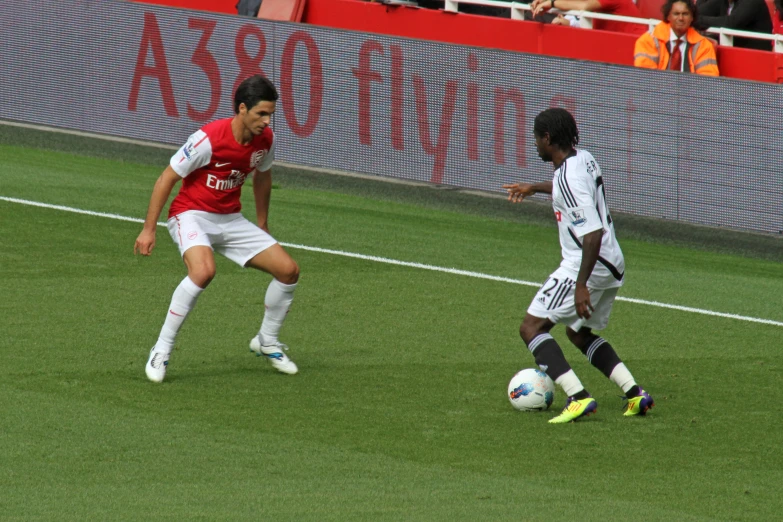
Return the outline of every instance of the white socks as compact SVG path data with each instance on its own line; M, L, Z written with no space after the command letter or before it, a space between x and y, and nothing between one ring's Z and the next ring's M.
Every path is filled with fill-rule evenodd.
M623 363L619 363L615 367L610 375L609 379L623 390L623 392L628 392L631 388L637 384L634 379L631 373ZM581 382L573 371L569 371L557 378L555 382L563 389L566 394L570 397L583 390L584 388Z
M185 277L174 291L169 309L159 337L155 347L155 351L165 354L170 354L173 348L176 336L190 311L194 308L198 297L203 290L194 283L189 277Z
M261 344L265 346L269 346L277 343L280 330L293 300L293 293L296 287L296 283L292 284L284 284L274 278L269 285L265 297L265 312L259 334Z
M631 388L637 384L634 379L631 373L623 363L618 363L610 374L609 379L623 390L623 392L628 392Z
M173 348L176 337L190 311L194 308L198 298L203 289L197 286L189 277L185 277L174 291L169 309L154 351L169 355ZM273 279L269 285L265 297L265 312L259 334L262 345L268 346L276 343L283 323L293 300L293 293L297 284L287 285Z
M555 383L559 385L564 391L568 397L572 397L584 389L583 385L572 369L555 379Z

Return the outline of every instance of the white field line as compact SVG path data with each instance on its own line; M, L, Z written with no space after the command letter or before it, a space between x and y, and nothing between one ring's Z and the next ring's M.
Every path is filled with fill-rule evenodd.
M402 261L381 257L297 244L281 243L281 245L291 248L381 263L446 273L506 283L535 287L540 287L541 283L510 278L451 268L442 267L420 263ZM653 301L618 296L616 300L638 304L710 316L783 327L783 322L766 319L726 313ZM8 197L0 196L1 201L58 210L80 214L138 223L143 223L143 219L108 213L104 213ZM158 226L167 226L162 222L158 222Z

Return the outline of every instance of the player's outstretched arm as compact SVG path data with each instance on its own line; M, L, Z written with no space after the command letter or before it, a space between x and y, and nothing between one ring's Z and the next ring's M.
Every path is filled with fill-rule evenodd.
M526 183L506 184L502 186L508 193L508 200L515 203L523 201L527 197L531 196L538 193L543 193L552 194L552 182L550 181L532 184Z
M134 249L134 254L150 255L155 246L156 238L157 221L176 183L182 178L169 165L159 177L154 185L143 228L135 242Z

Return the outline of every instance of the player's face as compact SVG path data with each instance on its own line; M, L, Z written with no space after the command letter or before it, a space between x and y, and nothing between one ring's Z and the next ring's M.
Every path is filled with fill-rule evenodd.
M539 156L543 161L548 162L552 161L552 156L549 150L549 140L548 136L544 137L534 134L535 139L535 143L537 150Z
M244 125L251 134L258 135L262 133L266 127L270 125L272 115L276 109L276 103L271 101L261 101L248 110L244 104L240 104L240 113Z
M688 29L693 24L693 16L686 3L682 2L675 2L671 9L667 20L671 25L673 32L679 37L685 35Z

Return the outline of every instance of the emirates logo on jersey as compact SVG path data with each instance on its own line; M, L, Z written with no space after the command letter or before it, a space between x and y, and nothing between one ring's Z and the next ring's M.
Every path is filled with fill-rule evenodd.
M251 156L250 161L250 165L251 169L255 169L260 164L267 153L267 150L256 150Z
M247 176L247 174L237 170L233 170L229 176L225 179L221 179L217 176L213 174L208 174L206 182L207 187L221 191L225 191L235 189L243 184Z

